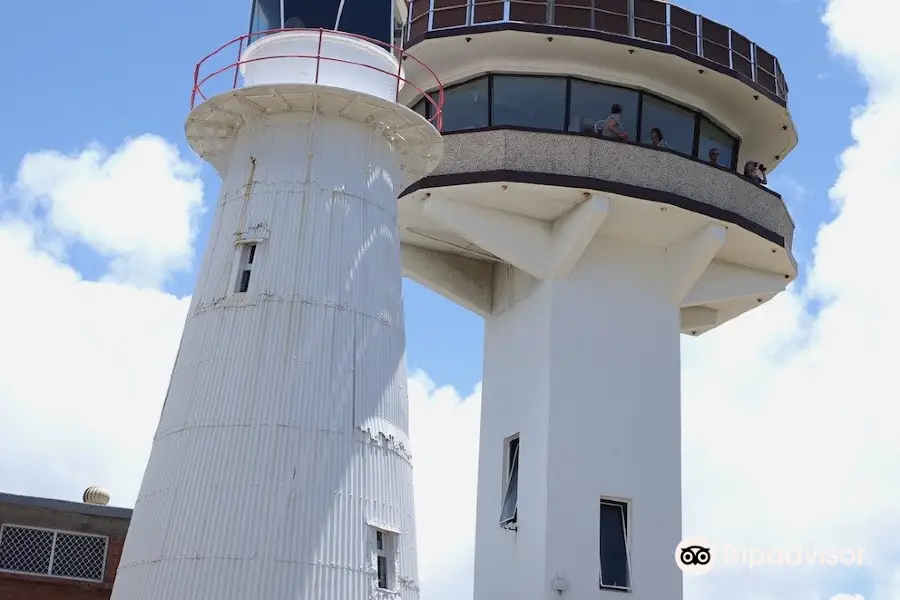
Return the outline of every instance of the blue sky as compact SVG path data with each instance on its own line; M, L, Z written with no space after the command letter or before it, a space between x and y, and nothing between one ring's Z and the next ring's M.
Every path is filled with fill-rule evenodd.
M680 4L734 28L778 56L791 88L789 104L801 142L770 179L771 186L783 194L797 224L794 250L801 267L800 286L707 336L683 340L683 505L685 530L713 534L730 543L788 545L805 538L827 546L855 544L869 547L872 564L857 571L722 575L730 598L824 600L837 593L864 593L867 600L896 600L900 595L897 567L900 550L900 481L883 474L900 472L900 442L896 434L896 357L900 343L897 279L883 275L897 270L894 246L900 204L885 191L900 189L900 60L900 44L893 30L900 9L874 20L869 17L885 0L829 0L832 37L855 64L833 57L821 16L827 7L816 0L770 0L716 3L706 0ZM200 187L168 153L167 139L202 173L202 203L212 208L221 183L213 170L190 151L183 134L194 63L224 42L246 32L250 3L232 0L114 4L108 0L76 4L58 1L54 4L21 3L15 7L15 24L0 40L7 71L0 108L7 117L0 141L0 244L5 282L16 281L23 292L0 295L0 333L14 344L0 344L0 491L77 500L85 485L108 484L118 505L130 505L136 497L188 305L142 281L95 282L111 270L97 248L106 248L115 261L152 257L155 272L167 274L192 244L185 233L194 207L201 202ZM421 569L429 582L427 600L461 600L470 595L483 328L481 319L411 282L405 282L412 434L416 450L416 489ZM40 210L63 214L61 219L26 219L15 204L29 193L46 199ZM196 274L187 268L168 279L164 291L182 298L191 293ZM118 154L121 163L83 156L92 142ZM199 262L213 211L203 216L193 261ZM124 140L146 134L160 136L127 145ZM727 597L711 586L701 599ZM841 213L834 213L829 193L842 203ZM454 431L454 444L445 443L447 429Z
M49 149L72 153L95 141L113 150L127 137L151 132L178 144L184 155L202 165L206 206L214 203L220 179L210 167L195 157L184 140L183 125L187 113L194 63L224 42L246 32L250 3L245 0L194 0L187 2L124 3L100 0L80 4L57 1L49 3L19 3L16 8L16 23L41 25L40 44L36 45L34 28L12 27L0 42L4 55L18 57L6 63L6 79L19 93L0 97L2 113L12 116L5 125L0 146L0 174L11 181L24 154ZM865 89L854 70L823 51L827 40L819 3L795 0L761 0L757 2L714 2L707 0L680 3L686 8L733 27L778 56L790 84L790 107L802 142L774 174L771 186L784 194L797 224L795 252L802 265L809 259L817 224L829 216L827 191L838 173L835 157L849 142L849 109L864 99ZM461 390L471 390L480 379L482 367L482 320L407 280L405 286L408 333L408 359L411 369L425 364L434 380L450 383ZM69 258L86 278L99 277L105 263L86 247L74 247ZM179 295L190 294L195 274L187 272L173 276L166 290ZM203 219L198 247L202 249L212 214L209 210Z

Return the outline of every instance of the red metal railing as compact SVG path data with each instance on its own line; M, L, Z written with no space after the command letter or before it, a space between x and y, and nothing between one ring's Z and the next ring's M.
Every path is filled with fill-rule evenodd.
M758 85L786 102L788 95L788 86L777 58L744 36L730 28L668 2L651 0L593 0L593 4L582 0L489 0L412 0L406 32L406 41L414 44L421 40L427 32L469 27L491 27L503 23L523 23L573 29L586 29L631 39L638 39L675 48L682 53L710 61ZM473 32L467 31L458 35L469 35Z
M320 68L322 61L349 64L367 68L394 78L397 82L395 93L395 100L399 94L401 83L411 86L433 106L434 116L428 119L440 132L442 125L442 109L444 101L444 88L434 71L415 57L400 48L378 40L355 34L318 28L320 29L275 29L245 34L226 43L199 61L195 67L191 100L191 110L196 106L198 95L204 102L208 99L202 88L206 83L224 73L233 71L230 90L238 88L240 66L259 61L277 59L316 59L316 71L313 83L319 83ZM392 55L398 58L398 68L396 72L387 71L378 67L355 61L326 56L322 56L323 37L326 32L331 36L347 37L369 42L389 51ZM316 55L294 54L262 57L242 60L243 51L250 45L250 39L273 33L286 32L304 32L317 32L319 38ZM434 91L428 93L416 84L403 76L403 61L407 59L416 63L433 78ZM236 61L217 69L202 77L203 67L232 46L236 46L237 54Z

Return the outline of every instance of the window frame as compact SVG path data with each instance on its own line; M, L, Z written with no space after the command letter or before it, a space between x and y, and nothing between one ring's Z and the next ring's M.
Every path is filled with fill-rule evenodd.
M4 569L0 569L0 573L13 573L61 580L78 581L93 583L103 583L106 577L109 554L109 545L110 537L106 535L60 529L17 524L13 523L1 523L0 528L0 540L2 540L4 531L10 529L23 529L49 532L53 534L47 573ZM60 534L75 536L103 539L103 554L99 578L93 579L53 574L55 552Z
M489 127L503 127L529 129L551 131L558 131L555 129L537 128L526 125L495 125L494 120L495 98L495 85L497 77L503 78L507 78L557 80L564 79L563 94L563 126L561 131L565 132L567 128L568 124L567 120L571 102L571 91L570 78L558 76L530 73L522 73L497 71L488 74L488 91L489 105L488 109L489 113L488 118Z
M730 130L713 117L703 112L698 112L696 131L695 138L696 136L695 156L700 160L705 160L700 155L699 147L700 143L702 122L705 119L712 125L720 130L732 140L731 155L731 165L719 165L720 167L736 171L738 170L738 154L740 147L740 140L730 132Z
M253 272L255 266L258 253L258 243L255 241L246 241L238 243L238 268L235 281L233 294L241 294L248 293L250 288L249 285L252 280ZM246 289L242 289L244 276L247 272L247 284Z
M396 593L399 587L399 581L397 577L395 565L399 534L393 531L376 526L370 526L372 531L371 546L371 555L374 560L376 587L381 592ZM382 587L382 576L380 564L383 559L384 566L384 582L387 587Z
M686 117L692 117L691 148L689 152L685 152L668 146L663 149L684 156L688 156L692 158L698 158L697 154L698 140L698 131L700 112L688 106L686 106L667 97L641 91L642 97L646 93L659 108L663 108L667 105L671 105L679 111L687 113ZM648 143L641 141L643 130L635 143L643 147L653 147ZM643 120L644 105L643 100L641 103L641 117Z
M518 507L519 495L521 434L517 433L504 439L503 454L503 470L504 480L501 499L501 509L499 523L502 528L512 530L518 530ZM515 474L515 502L511 517L504 518L506 505L513 487L513 474Z
M487 126L464 129L451 130L457 132L477 131L492 127L493 83L491 73L483 73L457 82L452 85L444 89L444 93L445 103L448 91L461 86L471 84L481 79L485 79L487 84ZM423 102L425 103L425 117L428 121L434 117L434 105L423 96L417 96L416 101L408 107L415 110L418 105ZM436 90L433 90L425 93L430 96ZM435 97L435 104L437 100Z
M263 36L257 32L253 32L254 24L254 18L261 0L253 0L250 4L250 13L248 30L248 37L246 43L248 46ZM279 29L284 29L284 0L278 0L279 4L279 18L277 27L271 27L267 30L262 30L265 31Z
M248 24L247 28L248 36L246 43L248 46L253 40L253 36L254 18L257 6L259 0L252 0L250 3L250 8L249 13Z
M568 79L566 104L567 118L563 133L579 135L586 135L582 133L570 131L571 108L572 98L571 96L572 82L577 81L582 83L602 86L635 93L637 96L637 101L636 106L637 116L635 124L636 134L636 139L639 140L641 133L641 124L644 92L642 89L634 88L619 84L614 84L603 81L590 79L584 77L568 76L560 76ZM632 143L636 140L630 140ZM613 139L611 138L602 138L605 139Z
M624 499L608 497L601 497L598 506L598 543L600 547L599 560L599 576L598 580L600 589L607 590L611 590L629 593L633 591L632 570L630 551L629 519L630 513L630 501ZM622 521L622 529L624 537L625 559L627 584L625 586L609 585L604 584L603 580L602 533L603 505L612 506L620 510Z
M619 142L633 144L648 148L653 147L640 141L643 133L644 125L644 100L646 96L692 113L694 117L692 148L690 154L669 148L654 148L660 151L665 151L692 158L707 163L699 154L700 132L700 123L704 117L732 139L732 164L728 168L736 172L742 139L712 116L703 111L653 92L640 88L585 77L499 71L478 74L454 83L444 89L445 95L458 86L469 84L479 79L486 78L488 85L487 97L488 101L487 125L482 127L454 130L445 129L442 133L470 132L494 128L516 129L533 131L594 136L585 133L570 131L572 102L572 83L575 81L635 92L637 97L636 139ZM496 125L493 118L494 106L494 76L533 77L547 79L565 79L565 111L562 130L538 128L519 125ZM420 103L425 102L425 119L434 118L433 106L421 95L417 95L408 106L415 111ZM425 93L431 94L433 90Z

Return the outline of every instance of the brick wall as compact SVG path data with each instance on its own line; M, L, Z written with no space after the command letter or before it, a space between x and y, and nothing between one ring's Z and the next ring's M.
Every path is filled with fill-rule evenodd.
M5 573L0 573L0 600L105 600L111 597L112 583L94 584L90 583L28 575Z
M73 511L5 504L0 501L0 523L47 528L67 531L106 535L109 539L103 583L97 583L27 574L0 572L0 600L106 600L110 598L113 585L130 519L124 518L85 514Z
M0 600L105 600L110 598L113 583L124 543L124 538L115 539L110 538L103 584L13 573L0 572Z

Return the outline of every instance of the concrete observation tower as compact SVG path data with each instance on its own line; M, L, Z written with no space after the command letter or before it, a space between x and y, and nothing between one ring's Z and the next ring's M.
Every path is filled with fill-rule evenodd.
M192 147L218 171L223 181L209 240L112 595L113 600L346 600L418 598L412 469L410 461L397 198L403 188L435 168L442 154L442 137L427 119L396 101L408 85L403 66L416 63L418 80L429 69L391 46L407 12L392 0L255 0L250 31L200 62L195 73L195 89L185 131ZM422 89L441 88L434 76ZM440 93L431 113L439 116Z
M682 534L681 477L680 334L701 335L773 298L797 275L791 250L794 224L780 195L742 175L746 161L762 162L770 174L798 142L787 106L787 87L776 57L732 29L668 3L651 0L412 0L404 43L407 51L432 68L446 87L443 117L444 155L436 171L405 189L399 203L404 274L486 318L475 565L475 600L611 599L629 592L639 600L680 600L683 579L673 560ZM618 128L628 140L601 136L614 104L621 108ZM401 99L426 117L433 113L410 87ZM407 77L423 88L430 73L407 64ZM652 143L661 132L665 147Z

